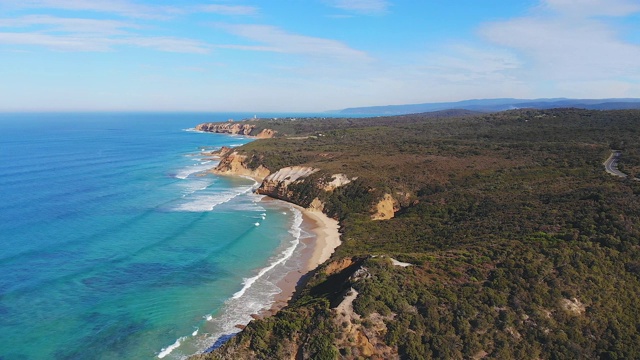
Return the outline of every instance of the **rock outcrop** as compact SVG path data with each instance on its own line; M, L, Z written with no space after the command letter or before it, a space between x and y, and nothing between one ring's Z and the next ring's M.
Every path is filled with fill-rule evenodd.
M310 175L319 171L319 169L310 167L294 166L292 167L285 167L265 177L260 187L256 191L256 193L270 196L276 198L289 201L293 198L293 193L289 188L290 185L296 182L301 181Z
M273 138L275 135L276 131L275 131L271 129L264 129L256 135L255 136L255 137L260 139L269 138Z
M230 175L249 176L258 180L262 180L270 174L270 170L261 165L254 169L250 168L248 165L249 159L247 155L243 155L233 152L223 157L218 165L212 171L213 173L221 175Z
M223 146L218 150L217 150L209 152L203 152L202 155L215 157L216 158L221 158L225 156L233 151L233 148Z
M400 209L397 201L389 194L385 194L382 200L381 200L374 206L373 210L374 212L371 216L371 220L386 220L390 219L394 217L396 211Z
M250 155L242 154L229 148L224 148L219 151L220 163L211 172L220 175L229 175L248 176L262 182L256 193L291 202L305 207L309 210L323 212L326 207L321 195L312 199L302 200L307 194L291 188L291 185L301 183L311 175L321 171L317 168L302 166L286 167L272 173L269 169L260 164L256 169L255 164L260 163L260 159L256 159L256 155ZM320 176L310 185L321 191L330 192L337 188L348 184L355 179L349 179L345 174L336 174L329 176ZM310 191L311 196L315 196L313 191Z
M325 203L318 198L317 197L313 199L311 203L307 209L311 211L315 211L322 212L324 211Z
M264 129L259 132L256 129L256 125L252 124L244 124L232 122L226 123L205 123L197 125L195 129L198 131L229 134L250 136L254 136L258 138L271 138L275 135L276 131L269 129Z
M345 174L333 174L331 177L331 181L325 183L321 185L321 188L326 191L332 191L339 187L349 184L352 180L348 178Z

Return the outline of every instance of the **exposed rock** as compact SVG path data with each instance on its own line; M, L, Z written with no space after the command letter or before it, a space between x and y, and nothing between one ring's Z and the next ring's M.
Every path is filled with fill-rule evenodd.
M256 193L270 196L276 198L286 200L290 200L293 194L288 188L292 183L302 180L320 169L308 167L294 166L292 167L285 167L265 177L260 187L256 191Z
M216 157L222 157L232 152L233 150L233 148L223 146L218 150L212 151L208 153L204 153L202 154Z
M231 122L226 123L205 123L197 125L195 129L199 131L218 133L232 134L236 135L255 136L259 138L270 138L275 135L275 131L270 129L264 129L259 133L255 133L256 125L250 124L243 124Z
M390 258L391 261L394 266L406 267L413 266L413 264L404 262L401 262L393 258Z
M371 216L372 220L387 220L393 218L395 214L395 212L399 210L398 202L389 194L385 194L382 200L375 205L373 210L375 211Z
M317 211L322 212L324 209L325 204L320 199L316 198L314 198L314 199L311 203L307 209L311 211Z
M482 350L481 350L474 355L473 355L471 359L476 360L480 360L485 358L489 355L486 351Z
M336 261L334 261L327 265L324 271L326 275L330 275L341 272L342 271L350 266L354 264L354 262L352 258L343 258L343 259Z
M333 174L331 177L332 180L330 182L322 184L320 188L326 191L332 191L339 187L349 184L352 180L348 178L345 174Z
M269 129L263 129L261 132L254 136L257 138L273 138L275 135L276 131Z
M578 299L574 297L575 298L569 299L562 299L561 301L561 305L563 309L574 315L581 315L585 313L586 309L585 305L581 303Z
M349 279L354 282L361 281L359 280L371 278L371 274L367 268L365 267L361 267L353 273L350 277Z
M269 170L261 165L254 169L249 168L248 163L249 158L245 155L241 155L234 151L233 153L226 155L212 171L213 173L223 175L232 175L249 176L259 180L263 179L270 174Z
M387 332L387 328L384 322L385 318L377 313L373 313L366 319L368 323L368 327L362 326L362 317L353 310L353 302L359 294L354 288L350 288L345 295L344 299L334 310L336 324L342 331L342 336L336 340L339 347L356 349L358 355L373 359L398 359L397 349L389 347L384 341L384 337Z
M505 329L505 331L508 333L516 340L521 340L522 336L521 335L514 327L510 326Z

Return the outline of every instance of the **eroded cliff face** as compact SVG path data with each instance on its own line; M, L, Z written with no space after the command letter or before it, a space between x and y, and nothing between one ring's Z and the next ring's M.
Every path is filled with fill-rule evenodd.
M291 187L293 185L302 184L310 175L318 173L320 169L303 166L286 167L272 172L261 164L256 168L249 167L249 163L256 161L247 155L228 149L218 165L212 172L221 175L249 176L262 182L256 193L287 201L304 207L309 210L322 212L326 209L322 194L310 195L314 198L302 199L307 194ZM352 182L357 178L350 179L344 174L334 174L321 176L302 186L311 186L323 192L329 193ZM384 194L383 198L372 206L371 215L372 220L387 220L393 218L400 207L400 203L389 194Z
M213 169L211 171L216 174L222 175L226 175L249 176L257 180L262 180L270 174L270 170L261 165L254 169L250 168L248 165L250 158L246 155L238 154L238 152L233 152L223 157L218 165Z
M265 177L260 187L256 191L256 193L288 201L293 200L293 192L289 187L291 184L296 183L319 171L319 169L310 167L294 166L292 167L285 167Z
M261 132L256 135L255 136L255 137L260 139L267 138L273 138L275 135L276 133L277 132L271 129L263 129Z
M271 138L275 136L276 131L269 129L264 129L258 133L255 129L257 125L248 124L244 124L232 122L227 123L205 123L197 125L195 129L199 131L240 135L250 136L254 136L258 138Z
M400 209L399 204L390 194L385 194L383 198L374 206L374 212L371 216L372 220L387 220L393 218L396 212Z
M339 187L341 187L350 183L351 181L356 179L357 178L351 179L350 179L344 174L333 174L330 179L332 180L320 184L320 188L326 191L332 191Z

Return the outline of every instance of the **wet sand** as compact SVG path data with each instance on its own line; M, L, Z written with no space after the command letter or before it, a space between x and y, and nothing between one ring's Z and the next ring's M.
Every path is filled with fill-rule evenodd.
M266 317L274 315L277 311L285 307L291 298L300 279L309 272L330 258L336 248L341 244L338 221L330 218L321 212L315 211L310 211L298 206L292 205L302 212L303 216L303 229L314 235L301 241L306 247L301 251L302 268L290 272L276 285L283 291L275 296L274 302L270 308L264 310L260 313L260 317Z

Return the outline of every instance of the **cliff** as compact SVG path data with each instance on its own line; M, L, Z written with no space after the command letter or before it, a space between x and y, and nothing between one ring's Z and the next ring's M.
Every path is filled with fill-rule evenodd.
M395 214L400 208L397 200L396 200L389 194L385 194L383 198L374 206L374 214L371 215L372 220L388 220L394 218Z
M270 174L270 170L261 165L254 168L249 167L252 158L246 155L238 154L240 153L233 151L235 152L228 153L221 158L220 162L211 172L220 175L227 175L248 176L260 181Z
M270 138L274 137L276 132L271 129L257 129L256 124L244 124L232 122L226 123L205 123L197 125L195 129L198 131L239 135L252 136L258 138Z
M256 193L270 196L279 199L292 202L296 194L290 189L290 185L296 183L300 183L309 176L319 171L319 169L310 167L294 166L281 169L265 177L260 187L256 191Z
M331 174L323 173L320 169L307 166L295 166L285 167L273 172L261 164L264 159L257 155L249 155L227 150L223 154L217 167L211 171L216 174L221 175L249 176L262 183L256 193L293 203L311 210L324 212L335 218L339 218L340 211L334 207L345 208L345 204L340 203L350 200L335 191L350 185L355 188L359 188L361 192L368 196L361 196L361 206L369 210L372 220L387 220L393 218L396 212L400 209L399 202L387 193L381 198L375 198L370 189L354 183L357 178L350 178L344 174ZM326 206L326 202L331 202L334 208L328 210Z

